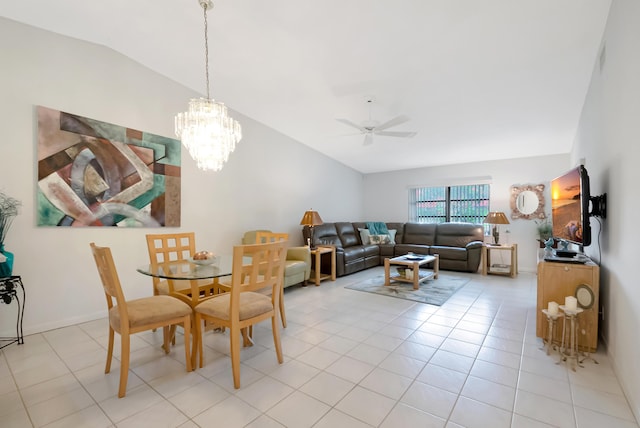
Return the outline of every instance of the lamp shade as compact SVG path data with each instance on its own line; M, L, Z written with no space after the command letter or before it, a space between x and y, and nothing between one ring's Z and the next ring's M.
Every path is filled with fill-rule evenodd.
M309 226L311 227L323 224L323 222L317 211L311 210L309 210L304 213L302 220L300 221L300 225Z
M491 224L510 224L506 216L503 212L491 212L484 218L484 223Z

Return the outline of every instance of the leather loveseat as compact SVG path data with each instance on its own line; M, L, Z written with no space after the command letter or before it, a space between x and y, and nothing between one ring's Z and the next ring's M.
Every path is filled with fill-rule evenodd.
M335 222L314 226L313 237L315 245L334 245L336 249L336 276L343 276L372 267L384 264L384 259L403 255L409 252L428 255L439 254L439 268L445 270L477 272L480 262L484 237L483 226L469 223L445 223L435 224L413 223L385 223L393 238L393 242L383 243L363 242L363 236L366 236L367 222ZM310 238L309 228L305 227L302 232L305 242Z

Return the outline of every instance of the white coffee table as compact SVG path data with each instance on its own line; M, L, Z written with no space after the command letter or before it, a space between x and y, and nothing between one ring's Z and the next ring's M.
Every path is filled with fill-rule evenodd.
M385 259L384 263L385 271L385 286L389 286L392 280L394 281L412 283L414 291L418 289L420 283L432 278L437 280L439 268L439 255L416 255L409 254L389 259ZM412 271L412 277L408 278L399 274L390 274L390 265L403 266ZM420 267L433 262L433 269L430 271L420 269Z

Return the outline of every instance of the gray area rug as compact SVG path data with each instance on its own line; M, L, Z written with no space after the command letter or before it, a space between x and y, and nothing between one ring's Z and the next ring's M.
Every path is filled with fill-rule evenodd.
M345 288L409 300L440 306L445 302L462 287L470 281L471 279L444 274L441 271L438 279L427 280L421 284L418 290L413 290L413 285L409 283L391 282L391 286L384 286L384 275L377 276L346 286Z

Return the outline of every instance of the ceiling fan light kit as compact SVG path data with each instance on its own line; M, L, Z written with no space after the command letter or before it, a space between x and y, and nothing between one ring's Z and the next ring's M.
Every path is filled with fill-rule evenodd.
M370 98L366 100L369 105L369 120L364 122L360 125L348 119L341 118L335 119L339 122L357 129L365 136L363 145L369 145L373 143L373 135L381 136L403 138L413 138L418 133L411 131L386 131L386 129L396 126L409 121L409 117L405 115L400 115L390 120L378 125L378 122L371 119L371 105L374 101Z

